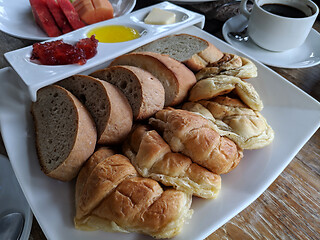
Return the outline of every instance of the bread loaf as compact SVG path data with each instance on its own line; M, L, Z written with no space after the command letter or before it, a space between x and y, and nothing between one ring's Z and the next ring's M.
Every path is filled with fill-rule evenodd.
M89 76L81 75L74 75L57 83L59 85L65 88L75 95L86 107L95 121L98 133L98 144L116 144L120 143L124 140L131 130L133 118L131 107L123 93L115 86L109 83Z
M214 130L210 121L199 115L185 110L169 108L166 108L156 113L154 118L149 118L149 123L159 131L163 132L163 138L169 145L174 152L180 152L191 158L192 161L208 169L216 174L221 174L228 173L237 166L243 156L242 150L231 140L225 137L221 137L218 132Z
M76 215L74 219L76 228L83 230L98 230L124 232L136 232L150 235L156 238L170 238L178 234L181 230L185 220L191 217L192 211L190 207L192 199L191 196L181 191L170 189L164 191L157 182L151 179L139 177L137 172L130 162L125 156L118 154L109 156L110 153L108 149L103 148L95 152L82 169L78 177L76 185Z
M202 198L215 198L219 192L221 187L221 177L191 161L191 159L182 154L172 152L169 146L156 131L151 129L150 126L144 125L136 125L128 138L123 145L123 152L130 160L142 177L149 177L167 186L173 186L174 188Z
M154 41L138 48L133 52L154 52L168 55L176 60L185 64L193 71L198 71L206 66L210 63L216 62L223 57L223 53L212 44L204 39L192 35L186 34L179 34L175 35L172 35L161 38Z
M90 156L94 151L96 145L97 137L96 126L91 116L85 107L81 104L79 100L68 91L60 86L54 85L50 85L39 90L37 94L37 101L32 103L31 110L34 119L36 146L38 157L42 171L50 177L64 181L69 181L75 177L83 164Z
M122 91L129 101L133 112L133 116L135 120L145 119L153 115L157 111L163 108L165 99L165 94L164 89L162 85L157 78L152 75L148 72L144 70L137 67L131 66L114 66L103 69L94 72L90 75L92 76L108 82L118 87Z
M163 86L165 91L165 106L173 106L178 104L185 100L190 89L195 83L196 79L192 71L191 71L185 66L181 63L166 55L162 55L158 53L146 52L142 52L140 53L133 53L127 54L120 56L113 61L110 65L112 66L119 65L129 65L138 67L143 69L149 72L157 78L159 79Z
M274 138L274 132L265 119L260 113L249 108L239 100L223 96L219 96L209 101L205 100L202 100L196 103L190 102L185 103L182 108L191 111L198 112L213 122L216 127L214 129L218 131L220 135L225 136L234 141L240 148L247 149L256 149L264 147L270 144ZM209 116L207 115L209 110Z

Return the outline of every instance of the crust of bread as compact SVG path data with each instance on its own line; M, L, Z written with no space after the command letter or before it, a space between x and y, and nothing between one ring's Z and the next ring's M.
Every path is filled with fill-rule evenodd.
M76 177L81 167L94 151L96 145L97 137L96 126L90 114L80 101L67 90L57 85L50 85L38 91L38 101L32 104L32 113L34 118L36 134L36 144L40 165L43 172L50 177L63 181L69 181ZM41 105L39 98L48 98L49 96L48 92L52 91L52 88L59 93L59 97L64 97L66 102L67 101L72 103L77 115L76 123L77 125L77 132L75 133L71 151L67 155L61 164L54 169L50 171L46 165L43 153L46 150L39 147L39 138L41 133L38 126L42 120L37 115L37 109L41 108L50 108L49 104ZM41 124L53 124L51 122ZM61 142L62 145L67 143Z
M163 108L165 100L165 93L164 89L162 85L157 78L148 72L140 68L133 66L124 65L118 66L113 66L93 72L91 75L100 79L108 82L118 87L128 99L131 106L133 112L133 116L135 120L140 120L145 119L153 115L157 111Z
M165 106L173 106L178 104L185 100L187 96L189 90L196 82L193 72L188 69L185 65L172 58L167 55L163 55L158 53L146 52L135 52L120 56L113 61L109 66L122 65L130 65L138 67L143 69L149 72L159 79L163 86L165 91Z
M133 118L131 107L127 99L121 91L116 87L108 82L102 81L96 78L84 75L74 75L57 83L61 86L64 87L74 94L86 107L95 120L98 132L98 144L111 144L111 145L120 143L124 140L131 130Z

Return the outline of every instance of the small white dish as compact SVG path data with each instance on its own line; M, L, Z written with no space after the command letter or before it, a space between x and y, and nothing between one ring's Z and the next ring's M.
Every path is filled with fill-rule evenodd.
M16 0L12 1L8 0L0 1L0 30L6 33L15 37L33 40L43 40L52 39L45 34L36 23L32 14L31 8L30 4L28 0ZM114 17L118 17L130 13L133 9L136 4L136 0L109 0L114 9Z
M261 112L275 132L275 138L272 144L262 149L244 151L244 156L237 168L230 173L222 175L222 188L217 198L213 200L207 200L194 197L191 208L195 210L192 218L186 223L182 231L174 240L203 240L258 198L286 167L302 147L320 126L320 103L302 91L266 66L255 60L250 59L256 64L259 76L248 80L258 92L264 104L264 108ZM58 181L48 177L41 171L37 157L35 146L33 122L30 110L30 100L27 92L21 86L22 79L10 68L0 69L0 128L5 146L14 170L34 214L47 238L51 240L71 239L88 240L92 239L99 240L150 240L154 238L134 233L114 233L98 231L90 232L81 231L74 228L73 219L75 212L74 194L75 180L67 183ZM192 26L174 33L185 33L197 36L209 41L224 52L236 54L250 58L223 41L205 32L197 27ZM97 69L89 69L81 74L88 74Z
M44 65L35 63L30 60L32 50L32 46L5 53L4 56L13 68L19 75L22 79L30 94L32 100L35 101L37 90L43 87L54 83L60 80L103 63L120 55L128 52L156 39L193 25L204 28L205 17L202 15L178 6L168 2L162 2L157 4L135 11L127 15L90 25L56 38L50 39L50 41L61 39L68 43L73 43L87 37L87 33L92 29L100 26L113 25L122 25L134 28L140 32L141 37L130 41L114 43L98 43L97 54L82 65L77 64L59 65ZM174 12L176 13L176 23L165 25L152 25L144 23L144 19L153 8L158 8Z
M297 48L281 52L274 52L266 50L258 46L250 39L246 42L240 42L228 36L228 32L237 32L242 29L247 25L247 19L242 15L238 15L231 18L224 23L222 30L223 36L226 41L233 46L238 49L259 61L267 65L276 67L287 68L305 68L314 66L320 63L320 34L316 30L312 29L306 40L303 45Z
M9 160L4 155L0 155L0 213L0 217L1 217L9 213L15 212L19 212L23 214L24 220L24 226L21 235L19 239L21 240L25 240L29 239L30 232L32 224L33 216L32 212L24 195L18 182Z

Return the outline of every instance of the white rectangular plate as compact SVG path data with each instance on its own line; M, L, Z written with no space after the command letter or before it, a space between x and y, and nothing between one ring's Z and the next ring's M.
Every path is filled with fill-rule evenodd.
M205 20L203 15L188 10L168 2L162 2L136 11L129 14L87 26L50 40L52 41L61 39L68 43L73 43L87 37L88 32L94 28L109 25L122 25L136 29L141 35L139 38L129 41L113 43L107 43L99 42L97 49L97 54L82 65L77 64L59 65L44 65L35 63L30 60L33 46L29 46L3 54L12 67L18 74L25 84L30 94L32 100L36 101L36 94L39 89L79 72L87 70L99 64L101 64L120 55L135 49L142 45L164 36L193 25L203 28ZM153 8L158 8L170 11L176 14L176 23L165 25L153 25L144 23L144 19Z
M258 150L244 151L244 157L237 168L230 173L222 176L222 188L217 200L208 200L194 198L192 205L194 212L192 219L185 225L182 233L174 239L179 240L202 240L245 208L257 198L270 185L289 163L301 148L318 128L320 123L320 104L308 95L265 66L253 60L257 67L259 76L249 80L260 95L265 105L262 113L275 132L275 138L273 143L267 147ZM74 182L66 183L51 179L43 174L40 169L35 151L33 125L30 113L30 100L28 100L28 94L21 86L21 78L10 68L6 68L0 71L0 126L5 145L14 170L18 180L35 216L48 239L54 240L69 239L83 240L87 239L104 240L118 240L151 239L150 237L134 234L95 232L87 232L75 230L73 224L73 218L75 214L74 199ZM198 36L210 41L224 52L233 53L243 56L247 56L229 45L196 27L190 27L179 32Z

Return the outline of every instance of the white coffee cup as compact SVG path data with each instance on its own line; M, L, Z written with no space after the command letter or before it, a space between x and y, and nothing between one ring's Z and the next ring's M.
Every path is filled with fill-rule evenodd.
M284 51L298 47L303 44L312 28L313 25L319 12L318 6L313 2L309 0L253 0L254 4L251 12L248 11L246 5L248 0L241 0L240 11L248 20L248 32L249 36L258 46L271 51ZM305 17L285 17L268 12L261 7L266 4L278 4L290 6L300 10L307 16Z

